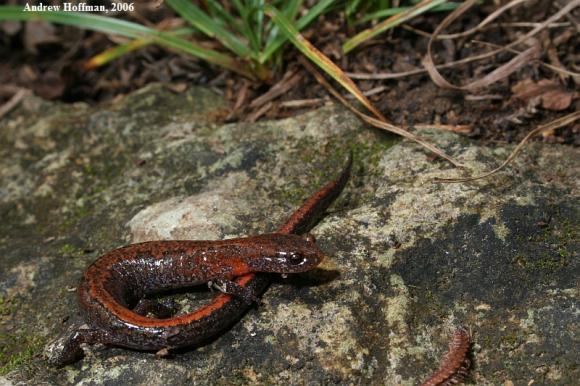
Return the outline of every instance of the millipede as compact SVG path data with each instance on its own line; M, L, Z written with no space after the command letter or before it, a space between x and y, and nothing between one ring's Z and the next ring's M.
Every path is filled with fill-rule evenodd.
M438 370L422 383L422 386L447 386L460 383L467 377L471 362L469 358L469 354L471 346L471 335L465 327L459 327L453 332L449 350L442 360Z

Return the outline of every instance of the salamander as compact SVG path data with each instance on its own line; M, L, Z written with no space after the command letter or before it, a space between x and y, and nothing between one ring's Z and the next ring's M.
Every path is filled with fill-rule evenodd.
M58 339L48 347L49 362L59 367L78 361L84 356L82 344L101 344L165 353L169 350L202 344L234 324L263 292L271 280L265 273L296 273L311 270L323 260L324 254L316 245L313 235L302 235L312 228L343 189L349 177L352 165L352 153L345 167L339 176L315 192L275 233L239 238L213 241L173 240L152 241L128 245L111 251L103 255L87 268L77 289L79 304L84 313L87 324L79 328L72 327L65 339ZM163 318L159 315L149 316L146 310L151 308L164 310L164 305L147 302L147 296L160 291L198 285L204 283L213 284L223 291L202 307L190 313Z

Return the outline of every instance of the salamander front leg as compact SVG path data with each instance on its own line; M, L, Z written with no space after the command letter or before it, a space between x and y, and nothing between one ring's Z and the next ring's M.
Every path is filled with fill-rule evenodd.
M224 293L233 295L240 298L246 302L247 304L260 303L260 299L253 294L252 290L246 287L241 286L235 282L229 280L223 279L216 279L207 283L210 289L214 288Z

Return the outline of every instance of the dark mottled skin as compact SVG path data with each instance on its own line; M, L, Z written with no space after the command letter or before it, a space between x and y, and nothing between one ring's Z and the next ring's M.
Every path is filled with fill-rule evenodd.
M268 276L255 273L263 272L286 273L304 272L317 266L324 256L315 243L313 237L297 235L307 231L323 216L324 212L343 189L349 177L352 161L351 155L344 170L336 180L328 183L309 198L276 233L249 237L217 241L153 241L129 245L109 252L102 256L85 271L78 288L79 302L86 313L87 328L82 328L72 332L65 341L53 344L50 360L55 366L62 366L77 361L83 357L82 343L100 343L142 350L162 350L196 345L202 343L235 323L265 289L269 282ZM148 317L141 309L141 302L147 295L164 290L191 286L210 282L218 284L228 293L220 293L204 306L191 313L166 318Z

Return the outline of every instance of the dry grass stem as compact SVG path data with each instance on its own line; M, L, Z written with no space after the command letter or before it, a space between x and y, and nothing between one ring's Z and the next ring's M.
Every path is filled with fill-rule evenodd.
M366 80L383 80L400 78L415 75L421 74L427 72L424 68L419 68L417 69L411 70L403 72L391 73L381 72L383 73L361 73L347 72L346 74L353 79ZM447 63L446 65L441 65L437 67L440 68L450 67L456 64Z
M463 86L457 86L450 83L438 72L432 57L432 45L438 35L447 27L476 3L476 0L468 0L446 17L436 29L432 35L428 43L427 52L423 60L423 63L431 78L439 87L472 92L483 87L508 75L514 71L514 66L520 66L525 64L525 57L530 58L533 52L530 51L533 47L523 52L518 56L482 78L478 80ZM470 57L463 60L463 63L478 60L495 55L500 52L505 51L515 46L524 42L535 35L542 30L548 25L558 20L580 5L580 0L573 0L561 8L560 10L520 38L504 46L486 53ZM535 48L536 51L540 48Z
M536 61L544 67L561 75L576 77L580 77L580 73L573 72L567 69L560 63L560 67L538 60ZM487 42L477 40L473 40L472 42L496 48L501 47L499 45ZM517 50L511 48L506 51L516 54L521 54L521 52ZM548 53L549 55L549 50Z
M504 162L498 167L488 172L478 176L463 178L436 178L433 182L446 183L466 182L486 178L498 172L511 162L521 150L529 139L543 132L554 130L567 125L579 119L580 119L580 110L556 119L546 124L540 126L528 133L516 147Z
M488 25L506 11L529 0L516 0L511 2L510 2L499 8L486 17L485 19L476 26L470 29L458 33L450 34L440 34L433 39L440 40L453 39L461 37L468 36L477 32L481 30ZM403 27L414 32L420 35L431 38L433 35L427 32L408 26Z
M326 80L309 62L302 58L300 58L301 63L311 72L316 79L320 83L334 96L344 105L356 115L365 122L375 127L391 132L418 143L440 157L443 158L455 166L460 168L464 166L452 158L426 140L397 126L390 124L385 121L377 119L363 113L357 109L344 97L329 84Z

